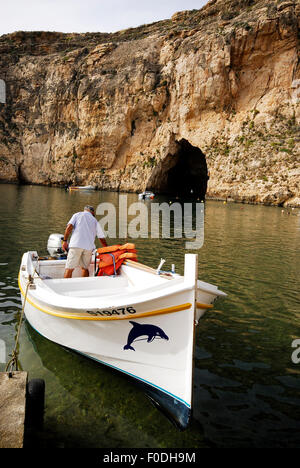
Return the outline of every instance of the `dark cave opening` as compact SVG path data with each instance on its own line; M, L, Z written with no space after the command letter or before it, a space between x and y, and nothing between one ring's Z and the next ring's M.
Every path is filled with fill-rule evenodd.
M198 147L192 146L187 140L183 139L177 142L178 148L176 154L168 156L153 172L148 184L148 188L159 193L164 193L179 197L200 199L204 201L207 189L207 183L209 178L205 155Z

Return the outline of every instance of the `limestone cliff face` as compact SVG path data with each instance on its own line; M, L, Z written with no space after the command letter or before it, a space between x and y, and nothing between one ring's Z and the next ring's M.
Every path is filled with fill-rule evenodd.
M183 141L192 149L198 148L209 172L208 196L248 202L300 206L299 172L300 136L300 77L299 52L300 1L211 0L203 9L177 13L169 20L111 34L96 34L28 33L20 32L0 37L0 78L6 81L6 104L0 104L0 178L4 181L23 181L40 184L94 184L100 189L138 191L148 187L160 191L171 189L168 175L177 164ZM189 179L187 171L180 182L188 187Z

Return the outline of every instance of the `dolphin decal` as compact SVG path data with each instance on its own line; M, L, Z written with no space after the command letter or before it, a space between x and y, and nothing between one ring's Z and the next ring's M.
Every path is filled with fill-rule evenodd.
M164 332L162 329L157 326L153 325L144 324L144 325L133 321L129 321L133 326L128 336L127 343L123 348L125 350L129 349L135 351L135 349L130 345L139 337L144 336L148 336L147 342L150 343L156 338L160 338L162 339L169 340L168 336Z

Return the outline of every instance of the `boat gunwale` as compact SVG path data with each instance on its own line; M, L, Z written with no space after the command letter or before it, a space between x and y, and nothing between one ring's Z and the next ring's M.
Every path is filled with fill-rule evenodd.
M60 312L59 309L53 310L47 308L41 307L45 305L42 300L42 306L39 304L37 304L32 300L37 298L28 297L28 292L25 300L29 303L35 308L41 311L50 315L59 317L63 318L81 320L99 321L122 320L136 319L138 318L171 313L175 313L183 310L187 310L191 308L192 304L190 303L179 304L174 306L143 312L136 314L126 314L122 316L96 316L82 315L85 314L89 314L81 309L73 311L67 310L63 312ZM21 284L21 279L19 274L18 280L19 288L23 297L25 297L25 294ZM110 306L105 309L113 309L119 307L117 306L114 307ZM36 300L39 302L39 299ZM99 310L99 306L97 309Z
M197 281L197 289L205 293L211 294L217 297L227 297L227 293L221 290L216 286L199 279ZM60 260L43 260L43 263L49 266L57 264L61 266L65 264L66 260L62 259ZM178 284L183 284L184 280L184 275L179 275L170 279L173 281L169 283L173 286L175 281L177 285ZM156 286L156 290L164 289L168 282L165 278L161 277L162 285ZM127 268L134 268L128 263L124 263L125 271L125 276L127 276L126 271ZM50 288L52 294L60 296L65 296L57 292L54 289ZM68 278L68 281L76 280L80 280L80 277L76 277L72 278ZM143 293L147 289L142 289L135 292L137 294ZM40 259L36 260L31 260L33 264L35 262L39 263ZM65 278L53 278L53 280L61 280ZM90 279L95 277L84 278L86 279ZM47 281L52 279L44 279ZM45 287L48 284L44 283ZM77 297L78 300L81 297ZM40 279L44 281L41 277ZM67 297L72 297L71 295Z
M41 292L42 287L47 288L47 293L52 300L51 305L54 309L63 307L69 309L69 312L81 310L80 302L84 302L84 308L91 309L99 309L99 305L95 304L98 299L105 300L105 297L97 296L91 298L74 296L67 296L56 292L43 281L51 281L49 280L45 280L39 277L35 277L34 280L39 280L36 284L37 289L29 290L28 294L35 300L43 304L51 306L47 303L34 291ZM190 285L181 280L173 283L167 282L156 287L155 291L150 291L150 288L132 292L126 295L125 301L129 304L138 304L159 299L193 289ZM120 296L116 295L114 299L114 306L107 305L104 304L102 308L115 308L123 306L124 302L120 302ZM58 300L70 301L72 298L76 303L76 307L65 306ZM19 285L26 281L25 274L24 276L20 271L18 279ZM111 303L112 296L106 296L106 297ZM148 297L145 302L145 292L147 293ZM71 279L66 279L66 281L71 281ZM148 296L152 293L152 298ZM39 285L40 281L43 286Z

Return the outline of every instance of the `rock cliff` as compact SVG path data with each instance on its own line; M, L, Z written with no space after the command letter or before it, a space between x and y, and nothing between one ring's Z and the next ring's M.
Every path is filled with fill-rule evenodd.
M299 172L300 136L300 80L299 47L300 1L230 0L212 0L201 10L177 12L171 19L111 34L105 33L70 34L43 32L18 32L0 37L0 78L6 82L6 102L0 105L0 179L4 181L59 185L64 184L93 184L104 190L138 191L146 188L176 194L192 192L202 198L208 181L207 196L221 199L228 198L244 202L300 206Z

